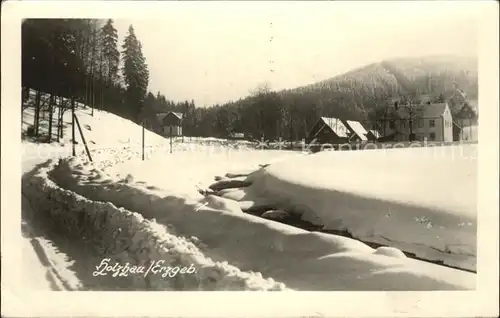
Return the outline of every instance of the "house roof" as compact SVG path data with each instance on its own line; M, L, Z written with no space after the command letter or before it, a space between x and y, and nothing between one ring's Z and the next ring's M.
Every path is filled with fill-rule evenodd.
M327 117L321 117L321 121L331 129L337 136L342 137L348 137L347 132L348 134L348 129L340 119Z
M162 121L167 115L171 113L179 119L181 120L183 116L182 116L183 114L178 112L174 112L170 111L171 112L163 113L157 113L156 115L158 120Z
M162 121L163 119L167 114L168 113L157 113L156 116L159 121Z
M427 118L434 118L442 116L447 106L447 103L433 103L429 104L418 105L412 106L414 110L413 112L414 116L418 117ZM410 110L404 106L399 106L396 112L400 118L410 118Z
M361 140L366 141L367 139L366 134L368 133L361 123L357 121L347 120L346 122L347 124Z
M381 137L380 131L379 133L377 130L369 130L369 133L371 133L377 138Z
M183 114L178 112L168 112L174 114L177 118L182 119L183 118Z

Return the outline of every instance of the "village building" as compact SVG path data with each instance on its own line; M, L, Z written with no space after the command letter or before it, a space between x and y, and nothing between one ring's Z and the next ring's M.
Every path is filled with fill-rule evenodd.
M241 140L245 138L245 134L244 133L232 132L229 136L229 138L234 139Z
M459 140L470 141L478 141L477 127L479 123L478 122L478 104L477 100L469 100L464 102L462 106L459 111L455 114L454 119L454 128L453 130L454 140L459 141Z
M318 121L312 128L307 136L306 141L307 143L330 144L343 144L349 142L350 134L350 130L348 129L343 121L337 118L324 117L320 117Z
M368 141L368 137L367 136L368 132L359 121L350 120L346 120L345 122L346 126L350 131L350 136L349 141L352 142L364 142Z
M157 123L157 127L156 132L166 137L174 136L172 137L183 136L182 127L182 120L183 118L182 113L174 112L171 111L166 113L160 113L156 114Z
M394 104L389 106L388 116L383 121L382 125L384 132L384 141L421 141L426 140L430 141L453 142L453 120L449 105L446 103L434 103L427 101L423 103L410 105L406 104L400 104L396 101Z

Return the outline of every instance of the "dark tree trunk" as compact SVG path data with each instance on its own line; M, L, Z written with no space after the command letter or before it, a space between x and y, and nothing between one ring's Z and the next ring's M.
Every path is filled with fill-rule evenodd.
M29 95L30 89L27 87L23 87L22 90L22 104L23 108L24 106L28 100L29 99Z
M63 98L61 95L60 100L59 107L58 130L59 128L58 134L59 138L63 138L63 119L64 109Z
M56 99L54 95L52 94L51 93L49 104L49 115L48 134L48 142L51 142L52 140L52 130L53 112L53 107Z
M35 104L35 108L34 125L34 130L35 136L37 136L38 138L39 132L39 126L40 108L41 108L40 104L41 96L41 92L39 91L36 92Z

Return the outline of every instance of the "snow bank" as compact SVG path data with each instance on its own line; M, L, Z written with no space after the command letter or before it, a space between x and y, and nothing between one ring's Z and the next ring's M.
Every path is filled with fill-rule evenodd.
M35 169L33 173L23 177L23 190L37 208L37 213L44 213L49 217L72 238L86 240L92 243L100 254L113 260L109 263L117 262L123 264L128 262L133 265L146 265L152 260L164 260L168 266L189 267L192 263L197 271L195 275L178 275L173 278L150 275L132 275L118 279L126 281L127 289L150 290L285 290L285 286L270 279L263 279L260 274L244 272L226 262L215 262L204 256L192 242L169 233L166 228L153 221L146 220L140 215L108 203L92 201L78 194L60 187L49 178L49 174L58 166L52 160Z
M396 249L376 250L359 241L335 235L310 232L301 229L243 213L235 201L213 196L184 198L173 191L166 190L147 184L135 182L132 178L128 180L115 180L90 164L84 163L77 159L62 160L51 175L60 185L95 201L107 201L130 210L139 212L145 217L171 228L172 233L188 237L195 236L203 252L212 259L231 263L245 271L256 271L266 276L284 282L289 288L301 290L461 290L475 289L475 274L402 257Z
M476 235L477 231L476 206L476 145L461 145L462 149L447 147L404 149L323 152L313 155L290 158L251 175L247 180L254 182L249 188L229 191L222 196L243 201L241 205L255 204L272 205L298 214L305 220L317 225L322 225L324 229L347 231L356 239L392 246L430 260L441 260L447 264L473 270L476 266Z

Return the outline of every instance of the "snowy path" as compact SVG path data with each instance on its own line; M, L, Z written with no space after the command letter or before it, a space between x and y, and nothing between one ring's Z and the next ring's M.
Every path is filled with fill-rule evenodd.
M79 289L81 285L79 279L70 268L72 264L69 257L63 252L59 248L50 238L54 236L50 230L49 221L37 219L36 209L25 195L21 194L22 200L21 206L22 212L21 228L22 240L22 253L21 276L24 282L20 285L29 290L46 291L55 291L74 290ZM56 158L66 156L69 149L60 147L41 147L35 144L24 143L22 148L24 152L22 158L21 166L23 175L27 174L39 164L44 162L49 158Z
M31 223L32 220L26 220L30 217L33 217L35 212L32 207L28 199L22 194L22 222L21 226L22 238L22 256L21 277L25 280L20 284L28 289L49 291L66 290L66 286L61 281L57 273L57 269L53 267L52 262L48 259L47 252L36 235ZM23 156L22 165L22 171L23 175L29 172L38 164L45 160L43 155L40 156L41 152L38 148L36 152L31 151L31 155ZM55 154L47 151L44 155L51 156ZM65 255L54 255L63 259ZM26 155L29 150L24 148Z
M41 291L55 291L68 290L57 271L57 268L54 267L48 257L46 251L38 238L32 236L29 230L23 229L21 252L22 256L21 271L20 277L24 280L18 284L27 289ZM26 203L23 201L23 210L25 207Z

